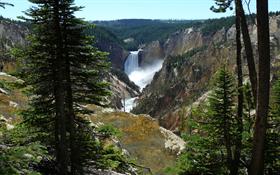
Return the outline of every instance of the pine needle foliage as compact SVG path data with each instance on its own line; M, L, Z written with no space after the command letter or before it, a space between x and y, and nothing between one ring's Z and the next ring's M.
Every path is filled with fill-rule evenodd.
M35 5L25 12L28 17L24 19L32 25L32 35L29 36L29 45L21 54L27 66L22 70L27 84L30 88L30 108L23 113L25 123L36 130L37 139L49 147L49 152L53 154L57 163L56 171L60 174L82 174L85 167L93 165L98 156L93 154L97 151L96 142L93 129L86 120L80 116L91 112L85 106L88 104L105 105L106 96L110 94L108 90L108 83L103 80L109 66L107 57L107 53L102 52L92 46L93 42L93 38L86 36L84 31L91 26L79 19L75 17L75 13L82 8L75 6L73 0L29 0Z
M280 81L278 80L273 87L272 97L271 110L270 115L268 119L268 126L266 139L265 152L265 174L275 175L279 174L280 164L280 113Z
M0 128L0 175L9 175L14 174L12 175L27 174L41 174L36 170L35 165L41 161L42 157L46 156L47 152L45 147L39 142L33 142L32 135L29 128L24 125L16 125L14 129L10 130L7 129L4 123Z

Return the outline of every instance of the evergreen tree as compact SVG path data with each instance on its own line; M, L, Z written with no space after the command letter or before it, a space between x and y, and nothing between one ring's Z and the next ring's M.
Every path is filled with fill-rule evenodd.
M237 123L236 117L234 114L234 99L236 94L235 89L234 81L232 75L227 71L225 67L218 71L217 77L215 81L213 93L209 98L209 104L210 113L209 120L210 124L209 125L209 129L208 133L210 137L215 139L214 145L215 144L221 145L225 148L226 165L231 174L234 170L233 169L235 165L235 158L233 155L237 132L236 133Z
M84 32L88 25L74 16L75 12L82 8L73 5L74 0L29 0L37 5L28 10L26 14L30 17L25 21L31 22L33 29L33 34L29 37L30 44L23 54L26 59L27 67L23 70L27 76L26 81L31 88L32 95L30 109L26 111L24 121L32 127L36 127L38 139L46 145L49 145L49 152L54 154L55 159L57 163L57 172L60 174L80 174L85 167L95 161L96 156L93 155L96 148L94 143L95 139L92 130L89 125L80 115L89 112L84 106L90 104L104 105L105 98L109 93L107 90L107 83L103 81L104 75L108 66L107 59L107 54L99 51L92 46L92 38L87 37ZM69 166L71 169L69 173Z
M251 86L249 83L245 83L243 87L244 99L243 124L242 143L242 151L240 161L241 164L242 162L242 166L246 168L246 171L248 171L250 160L252 145L253 132L253 128L255 117L252 111L254 111L255 107Z
M271 113L268 119L268 123L267 134L265 143L265 174L274 175L275 175L279 174L280 164L280 151L279 153L280 147L280 81L278 80L275 84L273 89L273 93L271 105Z
M45 147L38 142L33 142L31 133L29 128L24 125L16 125L14 129L10 130L6 129L6 124L0 126L0 175L29 174L40 174L35 168L36 164L41 161L42 157L46 157L46 151Z
M174 171L179 174L230 174L235 171L233 169L236 162L234 155L237 137L237 119L235 113L235 105L234 101L236 97L236 90L233 77L229 71L224 67L217 72L212 93L208 98L207 104L200 107L192 113L193 118L188 125L191 125L194 132L186 136L187 148L180 158Z

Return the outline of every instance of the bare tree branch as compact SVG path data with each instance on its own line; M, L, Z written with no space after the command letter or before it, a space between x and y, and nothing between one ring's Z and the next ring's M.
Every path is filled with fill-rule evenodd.
M252 15L250 7L251 0L245 0L246 5L248 10L249 15L254 26L255 25L256 25L254 18Z
M5 6L15 6L13 4L4 2L0 2L0 7L4 8L5 10Z

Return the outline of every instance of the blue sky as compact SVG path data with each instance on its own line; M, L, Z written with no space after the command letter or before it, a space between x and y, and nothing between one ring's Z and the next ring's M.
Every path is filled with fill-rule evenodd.
M150 19L203 19L214 18L231 15L235 12L231 11L224 14L215 14L208 9L214 4L212 0L75 0L76 4L86 7L82 11L77 13L78 17L84 18L87 20L102 20L125 19L133 18ZM16 7L8 7L4 10L0 9L1 15L5 17L16 19L16 17L22 15L22 11L27 9L32 5L26 0L3 0L1 1L13 3ZM271 11L280 11L280 0L269 0L269 7ZM255 12L255 0L251 0L251 11ZM247 8L246 6L243 7Z

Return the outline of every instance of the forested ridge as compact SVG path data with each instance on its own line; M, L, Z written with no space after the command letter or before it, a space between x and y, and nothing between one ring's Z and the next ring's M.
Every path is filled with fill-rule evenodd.
M129 50L137 50L139 45L148 43L156 40L163 41L167 39L171 34L179 30L182 30L186 28L200 28L204 35L210 35L219 30L223 28L228 29L235 23L235 17L231 16L232 17L226 17L218 19L194 20L159 20L137 19L127 19L111 21L92 21L92 23L103 27L107 30L111 31L116 37L120 39L124 47ZM248 23L252 23L256 18L255 13L250 15L246 15L247 19L248 19ZM130 43L123 43L124 39L132 38L135 40ZM270 12L270 16L273 15L278 14L277 12Z

